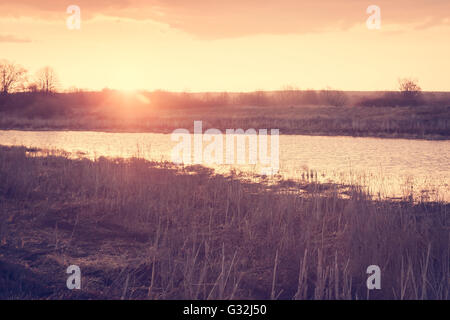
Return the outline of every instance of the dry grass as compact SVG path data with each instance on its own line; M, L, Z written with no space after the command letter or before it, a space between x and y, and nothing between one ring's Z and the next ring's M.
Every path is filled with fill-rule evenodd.
M283 134L336 135L417 138L434 139L448 139L450 135L450 104L444 102L435 104L409 107L361 107L348 105L340 107L317 105L277 105L273 103L259 106L235 104L225 105L202 105L200 100L187 106L167 106L156 104L152 105L126 104L107 100L102 102L101 97L89 103L83 100L78 101L74 97L56 96L37 102L25 108L18 105L0 113L0 129L50 130L72 130L150 132L159 132L168 133L179 128L186 128L192 130L193 120L202 120L205 128L216 128L222 130L229 128L255 129L268 128L277 128Z
M39 156L22 148L1 147L0 152L0 242L0 298L7 298L205 299L449 299L449 205L444 203L423 203L372 201L356 187L351 188L348 199L339 198L337 187L330 186L325 195L319 185L312 185L307 193L297 194L280 187L266 188L261 185L243 182L235 177L219 176L204 168L178 169L167 163L153 163L140 159L69 159L63 155ZM80 265L82 272L82 290L77 292L65 289L65 269L71 264ZM381 290L368 291L366 287L366 268L373 263L381 267Z

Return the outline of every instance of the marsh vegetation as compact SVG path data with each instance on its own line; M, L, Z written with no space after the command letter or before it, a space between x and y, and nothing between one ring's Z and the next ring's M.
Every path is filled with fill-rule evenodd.
M176 167L170 163L150 162L143 159L70 159L66 153L44 152L17 147L0 147L0 244L0 297L7 298L222 299L449 299L449 204L433 202L391 201L374 201L357 186L346 186L347 198L339 196L342 186L304 181L268 185L248 182L235 175L223 176L203 167ZM82 290L69 291L65 286L67 265L78 264L82 271ZM366 267L379 264L382 274L381 290L368 291L366 287Z

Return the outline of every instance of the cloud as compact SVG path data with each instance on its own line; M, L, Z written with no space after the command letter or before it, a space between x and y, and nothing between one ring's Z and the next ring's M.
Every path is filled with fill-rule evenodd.
M321 32L327 30L342 30L357 25L364 25L367 18L366 8L371 3L354 0L339 1L331 0L312 1L290 0L229 0L225 1L195 0L73 0L66 1L48 0L16 0L7 4L0 4L0 15L7 16L29 16L50 19L61 19L68 15L65 11L68 5L75 4L81 8L82 19L89 19L98 15L127 18L138 20L154 20L191 34L205 38L213 38L233 37L264 33L279 34ZM439 25L450 17L450 0L399 0L395 1L385 0L378 0L373 3L381 7L382 24L420 24L423 29Z
M27 43L31 42L31 40L24 38L18 37L14 35L6 34L0 34L0 42L18 43Z

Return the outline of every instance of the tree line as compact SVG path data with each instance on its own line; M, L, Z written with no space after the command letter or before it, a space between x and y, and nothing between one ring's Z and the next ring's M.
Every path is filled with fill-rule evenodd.
M189 93L176 94L159 90L152 93L152 101L159 101L160 105L193 106L199 106L203 105L214 106L231 104L236 105L264 106L273 105L326 105L340 107L351 105L370 106L410 106L423 104L421 89L416 79L408 78L401 78L398 83L398 91L382 93L375 97L364 97L352 102L347 92L333 89L329 87L319 91L311 90L302 90L288 85L281 90L271 92L259 91L235 94L233 100L228 93L214 94L205 93L203 100ZM0 95L5 96L11 93L21 92L42 93L48 94L56 92L59 87L59 81L56 73L53 68L47 66L40 69L33 75L29 75L27 70L19 64L6 60L0 60Z
M33 75L29 75L27 70L23 66L7 60L0 60L0 94L5 95L17 92L40 92L48 94L55 92L58 86L59 82L57 75L53 68L46 66L40 69Z

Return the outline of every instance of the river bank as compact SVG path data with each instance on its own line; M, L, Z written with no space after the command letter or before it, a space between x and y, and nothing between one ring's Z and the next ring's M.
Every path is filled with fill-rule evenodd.
M281 134L369 137L444 140L450 139L450 106L379 107L338 107L316 106L230 106L218 108L199 107L163 109L147 107L118 106L114 108L96 107L75 108L60 106L52 106L50 112L45 105L31 109L19 109L0 113L0 129L7 130L61 130L84 131L169 133L180 128L184 128L192 131L194 121L203 121L205 129L212 128L222 130L231 129L279 129Z
M373 201L356 186L348 188L346 200L339 196L339 186L307 183L271 187L242 181L239 177L215 175L212 170L200 167L175 168L171 163L148 162L142 159L69 159L63 155L51 154L44 156L20 147L0 147L0 211L1 215L0 294L2 298L60 299L65 298L152 299L226 299L230 298L277 299L448 299L449 237L448 203L414 203L407 201ZM82 290L66 289L66 268L73 264L80 266L82 275ZM380 266L382 274L382 289L368 292L366 268L374 264ZM291 191L295 189L305 190L301 194Z

